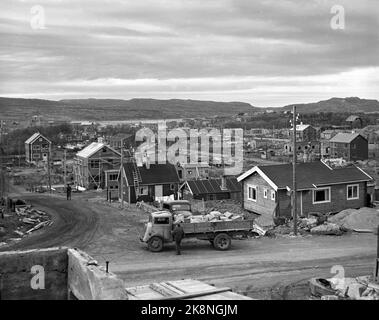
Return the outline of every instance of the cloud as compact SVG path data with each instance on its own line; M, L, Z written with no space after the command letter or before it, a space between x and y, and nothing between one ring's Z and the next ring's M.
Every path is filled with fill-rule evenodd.
M285 0L280 1L266 0L255 1L243 0L145 0L139 1L61 0L37 2L44 8L46 28L39 30L32 29L30 22L32 15L30 9L35 5L34 1L2 0L0 15L0 82L0 96L34 96L50 98L93 97L124 98L143 97L204 98L215 100L242 100L257 105L279 105L288 103L319 100L327 94L334 96L341 94L358 95L369 98L379 98L377 75L371 71L378 69L379 40L379 12L374 0L352 1L342 0L338 2L345 8L346 29L334 30L330 27L331 9L335 2L327 0L295 1ZM360 77L346 79L345 74Z

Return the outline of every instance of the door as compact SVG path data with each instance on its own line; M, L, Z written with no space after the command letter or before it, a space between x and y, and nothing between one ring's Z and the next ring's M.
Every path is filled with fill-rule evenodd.
M159 199L163 197L163 186L161 185L155 185L155 191L154 189L155 193L154 193L155 195L155 199Z

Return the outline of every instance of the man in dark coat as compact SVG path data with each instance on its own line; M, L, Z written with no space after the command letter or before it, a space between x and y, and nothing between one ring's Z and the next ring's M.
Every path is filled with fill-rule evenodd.
M179 255L181 254L180 248L181 250L180 244L181 246L181 240L183 239L184 235L184 231L181 225L180 224L176 224L176 225L173 231L172 230L172 235L175 241L176 247L176 254Z
M72 189L70 185L68 183L67 186L66 190L67 194L67 200L71 200L71 193Z

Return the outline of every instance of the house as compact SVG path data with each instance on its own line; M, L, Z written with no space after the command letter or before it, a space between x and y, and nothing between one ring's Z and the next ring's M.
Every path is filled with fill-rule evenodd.
M121 147L122 145L124 149L128 149L132 147L135 140L135 138L133 134L119 133L117 134L112 136L107 139L108 145L114 149L118 151L122 150L121 149Z
M300 125L296 125L296 140L299 142L304 142L317 141L319 138L317 129L307 124L298 124ZM293 135L293 129L290 129L290 137L294 136Z
M223 177L220 179L211 179L193 180L189 180L182 184L179 190L181 194L181 198L185 200L189 200L193 199L200 200L212 200L233 199L239 201L241 200L241 185L235 177Z
M357 115L350 115L345 121L349 124L351 128L358 128L356 127L362 128L362 118Z
M347 161L351 161L364 160L368 159L368 140L359 133L339 133L329 140L330 154L331 158L342 158Z
M146 202L159 201L172 199L176 200L180 182L175 165L169 163L161 164L150 164L146 162L139 167L134 159L131 161L124 162L121 174L119 172L118 181L119 197L121 200L121 192L123 192L124 201L130 203L135 203L142 200ZM121 179L123 179L123 184L121 187Z
M297 187L297 212L299 216L307 216L312 212L318 212L322 213L337 212L350 208L359 208L365 206L367 202L367 183L373 179L361 169L353 165L334 168L321 161L316 162L300 163L296 165ZM252 212L272 218L281 216L282 217L291 217L291 200L290 193L292 186L292 164L280 164L278 165L256 166L239 176L237 180L243 184L242 189L242 204L243 208Z
M178 164L177 167L178 174L181 181L193 180L198 179L208 179L209 175L209 170L210 166L208 164L194 163L184 163L182 164Z
M106 186L105 172L108 170L116 169L120 167L120 161L121 155L117 151L101 142L94 142L89 145L77 153L74 160L74 177L76 185L87 189L92 188L105 188Z
M33 134L30 138L25 141L25 149L26 161L29 163L36 163L40 161L47 161L51 153L51 141L41 134L41 133L38 132Z

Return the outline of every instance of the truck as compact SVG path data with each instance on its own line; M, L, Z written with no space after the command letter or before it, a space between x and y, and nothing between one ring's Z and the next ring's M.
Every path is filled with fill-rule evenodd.
M245 238L259 234L259 233L253 219L245 219L247 220L215 221L193 222L188 222L180 223L183 228L185 234L184 238L195 238L209 241L215 249L224 251L230 248L232 238ZM141 241L147 243L149 250L153 252L159 252L163 250L164 244L173 242L172 231L175 225L174 220L174 213L169 211L158 211L150 213L149 220L145 226L145 232Z

